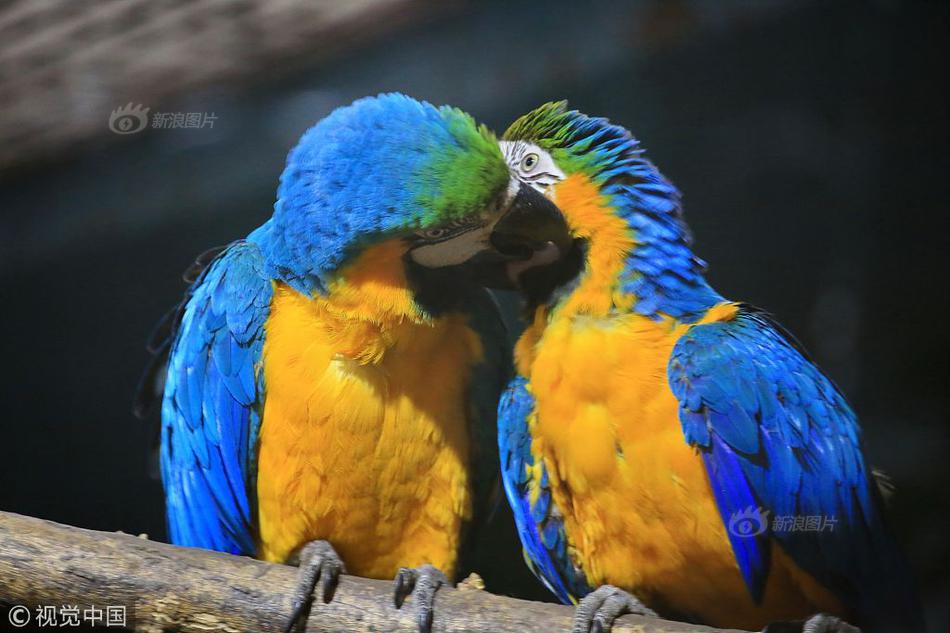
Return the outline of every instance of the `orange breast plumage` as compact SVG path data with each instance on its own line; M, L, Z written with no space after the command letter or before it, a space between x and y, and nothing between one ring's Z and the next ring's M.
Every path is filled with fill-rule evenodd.
M481 356L480 342L461 314L434 319L407 317L402 279L382 279L369 273L380 253L368 253L346 275L347 282L332 289L327 297L308 298L285 286L275 288L264 351L263 368L267 392L260 435L257 488L260 557L281 561L306 541L320 539L331 541L352 574L390 579L399 567L431 563L452 576L462 527L473 511L469 478L469 409L466 402L470 368Z

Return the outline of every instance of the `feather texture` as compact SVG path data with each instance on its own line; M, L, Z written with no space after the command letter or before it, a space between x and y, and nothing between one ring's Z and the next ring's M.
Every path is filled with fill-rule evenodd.
M501 396L498 412L498 441L505 491L515 517L517 529L523 545L525 560L534 574L564 603L575 602L577 596L582 596L590 591L582 571L576 567L567 552L568 540L560 511L553 501L546 468L543 463L535 458L531 450L532 437L529 424L534 407L534 399L527 390L525 377L516 377Z
M562 601L573 601L601 583L619 585L662 613L721 626L760 628L771 621L799 619L820 611L846 616L871 630L922 630L910 574L884 523L872 475L864 460L857 418L833 383L803 354L795 340L760 311L724 300L704 279L704 263L693 254L677 191L642 154L636 140L623 127L567 109L564 102L545 105L515 121L503 139L534 144L549 152L565 177L546 191L563 212L574 236L584 242L583 265L576 278L552 294L548 303L532 307L534 319L515 348L519 375L501 404L499 424L505 486L531 566ZM565 548L544 546L546 530L568 543Z
M161 467L166 494L167 516L170 538L178 544L248 555L255 553L254 485L256 473L255 449L261 418L264 388L260 367L264 333L272 290L271 281L263 275L264 263L258 247L246 242L235 242L224 251L197 282L186 304L168 365L163 410Z
M329 539L354 574L391 578L399 566L432 563L452 576L470 523L490 513L498 470L493 438L497 397L509 377L509 340L488 295L466 281L417 270L410 255L415 231L488 222L510 179L495 137L462 112L393 94L358 101L335 111L306 133L287 159L272 219L222 252L202 256L185 276L192 281L183 312L172 313L158 338L171 341L164 395L161 462L171 539L176 543L283 561L308 540Z
M872 478L861 451L860 432L855 415L835 386L782 335L762 312L745 306L732 321L696 326L680 339L673 351L668 369L670 385L680 404L680 419L691 444L700 448L724 523L752 506L766 519L762 533L751 537L731 529L730 541L750 590L759 601L766 586L769 564L770 540L775 540L802 568L836 593L845 604L853 605L863 619L880 620L893 613L914 613L914 598L905 580L895 584L892 579L908 575L882 521ZM795 526L795 519L814 517L818 527Z

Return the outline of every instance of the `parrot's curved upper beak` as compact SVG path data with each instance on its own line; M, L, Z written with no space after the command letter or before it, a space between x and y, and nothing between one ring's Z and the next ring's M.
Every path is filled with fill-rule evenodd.
M494 225L490 241L495 250L505 255L520 256L528 261L540 254L555 255L565 252L571 248L572 240L566 220L560 210L551 200L529 185L520 183L508 209Z
M518 288L521 274L530 269L555 263L573 248L573 239L566 221L560 210L551 200L529 185L518 182L516 191L507 209L494 225L489 239L492 249L474 259L473 264L494 262L496 267L484 266L479 276L483 284L488 287L514 289Z
M464 279L483 287L514 290L519 288L522 272L555 263L573 248L573 239L563 214L553 202L531 186L512 179L501 205L502 211L495 220L478 229L466 232L458 237L414 249L409 254L415 277L425 277L431 286L434 279Z

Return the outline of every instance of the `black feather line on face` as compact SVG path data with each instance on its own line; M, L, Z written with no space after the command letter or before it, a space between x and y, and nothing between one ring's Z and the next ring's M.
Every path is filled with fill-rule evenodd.
M538 172L540 173L527 175L523 174L519 174L519 179L526 182L535 182L545 178L550 179L552 182L558 179L557 175L549 172Z
M420 233L416 233L407 237L406 239L412 249L420 246L436 244L450 240L464 234L483 227L484 223L479 222L475 223L459 221L424 231L421 233L437 230L444 229L448 232L438 237L428 237Z

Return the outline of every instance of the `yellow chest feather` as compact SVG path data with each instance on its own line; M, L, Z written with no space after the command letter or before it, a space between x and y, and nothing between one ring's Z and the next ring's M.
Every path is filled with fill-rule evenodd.
M679 420L678 403L667 380L667 365L676 342L693 326L670 319L654 320L632 312L635 297L621 293L617 281L625 256L635 245L631 233L590 180L577 173L558 184L553 195L576 235L587 240L586 268L577 286L551 313L540 307L534 323L522 335L515 352L518 371L527 377L536 405L531 421L532 453L547 469L554 502L564 516L572 559L581 566L591 586L611 584L627 589L658 610L700 618L709 624L760 628L770 621L798 618L819 611L841 614L841 605L793 563L779 548L773 546L771 571L762 604L755 604L744 584L714 498L700 453L686 443ZM696 325L735 318L737 307L726 303L713 307Z
M677 400L668 386L666 369L674 344L689 326L631 315L606 318L575 316L551 321L521 364L528 369L537 409L532 422L533 452L547 467L554 500L564 516L572 553L593 585L612 584L629 589L649 604L679 613L700 615L708 623L761 627L765 622L821 609L840 613L840 606L775 547L772 571L763 604L754 604L742 580L699 453L685 442L679 421ZM713 309L703 322L732 317L736 308L728 304Z
M282 561L306 541L325 538L335 547L352 574L391 579L399 566L432 563L452 576L463 522L470 517L472 504L468 475L470 415L466 401L470 368L481 356L480 342L460 315L428 320L393 315L361 320L345 319L342 312L352 313L355 294L344 307L321 298L309 299L286 287L276 287L264 345L265 400L258 455L258 508L261 558Z

